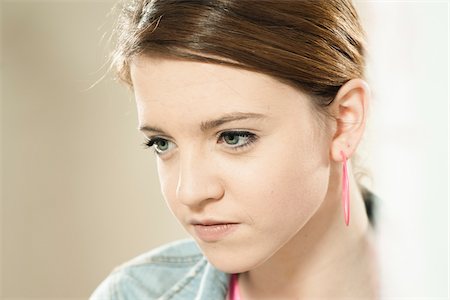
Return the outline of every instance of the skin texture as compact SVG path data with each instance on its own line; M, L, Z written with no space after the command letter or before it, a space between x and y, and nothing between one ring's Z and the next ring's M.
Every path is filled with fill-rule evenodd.
M131 74L137 106L140 127L157 127L158 131L146 129L141 130L150 139L158 138L155 148L163 153L158 154L157 163L162 193L171 211L187 232L193 236L208 259L216 268L228 273L240 273L239 282L243 299L271 299L311 297L347 296L374 297L373 276L371 236L362 198L351 172L350 159L347 164L350 172L351 208L350 227L345 226L341 203L342 149L349 158L355 150L364 131L368 99L370 94L367 84L359 79L352 80L342 87L330 109L337 119L320 120L307 95L266 75L224 66L165 58L137 57L131 65ZM205 242L198 237L190 223L194 219L213 219L239 223L237 231L216 242ZM236 112L265 115L259 118L249 118L227 122L206 130L201 130L202 123ZM256 138L235 135L221 136L226 131L246 131ZM349 275L337 276L336 270ZM233 148L251 142L242 148Z

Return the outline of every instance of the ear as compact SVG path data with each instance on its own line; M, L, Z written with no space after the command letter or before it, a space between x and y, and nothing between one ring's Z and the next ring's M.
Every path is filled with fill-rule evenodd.
M347 158L350 158L355 151L364 133L369 103L371 95L369 86L364 80L357 78L359 79L353 79L344 84L339 90L334 100L332 108L334 114L336 118L334 126L335 130L335 133L332 140L330 152L331 158L335 161L342 161L341 151L343 151Z

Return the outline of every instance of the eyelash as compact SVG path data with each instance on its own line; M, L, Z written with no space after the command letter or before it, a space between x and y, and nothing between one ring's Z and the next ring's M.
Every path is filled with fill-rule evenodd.
M258 137L253 133L246 131L226 131L221 133L220 132L219 138L222 142L220 143L223 143L223 139L225 136L234 136L243 137L247 139L247 141L243 144L239 146L233 147L227 147L235 151L241 150L245 148L250 146L252 144L257 141ZM231 144L226 144L229 145Z
M218 139L223 141L219 143L226 143L222 140L227 136L234 136L243 137L247 138L247 142L239 146L233 147L227 147L230 149L234 151L238 151L248 147L252 144L257 141L258 137L254 134L250 132L246 131L226 131L219 134ZM163 138L157 137L155 137L145 141L142 145L143 145L145 149L153 147L157 142L163 141L167 142L168 140ZM164 153L165 152L160 152L155 148L152 150L158 155L163 155Z

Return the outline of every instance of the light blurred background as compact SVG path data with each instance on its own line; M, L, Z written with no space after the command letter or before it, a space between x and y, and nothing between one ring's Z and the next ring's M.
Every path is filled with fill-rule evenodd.
M137 118L132 94L108 76L90 88L106 71L105 64L110 45L107 40L116 17L109 12L116 1L9 0L0 2L1 137L1 218L0 295L4 299L86 299L115 266L139 254L164 243L187 236L167 208L161 196L152 153L140 147L144 139L137 130ZM372 172L373 181L368 183L381 200L379 208L377 236L382 267L382 299L449 299L448 114L449 1L356 1L370 41L368 74L373 96L371 116L366 137L360 149L363 164Z

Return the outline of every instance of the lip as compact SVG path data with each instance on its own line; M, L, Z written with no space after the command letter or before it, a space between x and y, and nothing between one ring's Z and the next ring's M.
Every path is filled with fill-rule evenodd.
M229 222L225 221L203 220L205 221L194 221L190 223L194 226L195 233L199 239L205 242L216 242L223 239L238 229L240 223Z
M236 224L236 222L230 221L217 220L213 219L209 219L199 220L193 219L190 223L190 224L195 225L207 225L205 226L213 225L230 224Z

